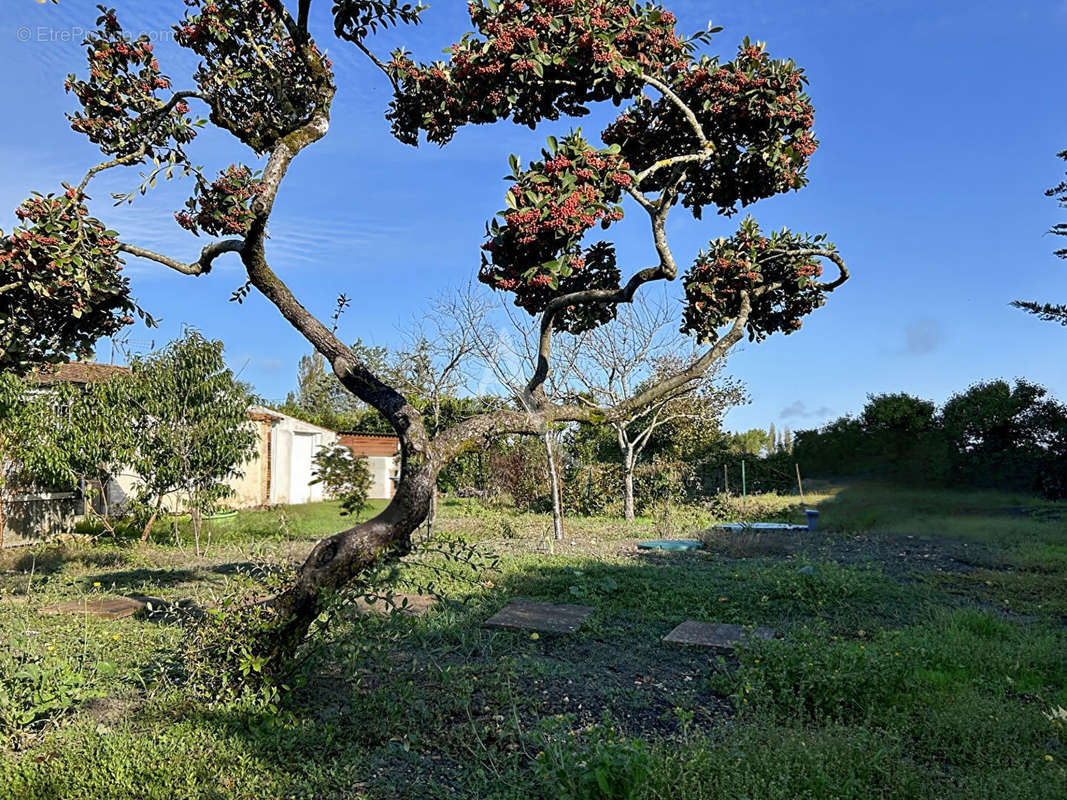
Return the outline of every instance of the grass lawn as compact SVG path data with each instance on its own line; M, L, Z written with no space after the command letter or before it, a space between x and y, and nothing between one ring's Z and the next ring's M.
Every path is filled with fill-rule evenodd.
M696 553L638 553L638 539L699 536L713 519L709 511L684 508L630 525L607 519L568 519L568 538L549 547L547 517L488 510L469 500L442 501L434 543L378 579L410 594L432 583L439 602L426 614L359 615L339 607L290 691L280 698L208 698L185 681L190 663L180 626L159 614L109 621L82 614L43 614L54 603L128 594L213 607L303 558L318 536L344 524L332 504L248 513L213 526L210 550L198 559L183 525L161 525L150 547L119 544L41 546L0 553L0 631L10 645L0 655L0 800L146 798L730 798L968 798L1065 798L1067 780L1067 703L1067 506L1007 494L921 491L856 484L807 498L821 510L820 531L795 535L705 536L709 549ZM484 629L480 624L516 596L593 606L594 613L577 634L552 635ZM685 619L774 627L782 637L720 653L664 644L661 637ZM727 511L754 519L804 519L796 499L757 499ZM495 568L475 570L437 555L461 538L497 555Z

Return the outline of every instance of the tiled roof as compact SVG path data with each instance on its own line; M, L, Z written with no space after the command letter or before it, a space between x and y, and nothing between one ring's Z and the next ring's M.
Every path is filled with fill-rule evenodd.
M248 411L249 418L258 421L271 421L284 419L284 415L276 411L265 406L257 405L251 405Z
M44 366L30 375L31 382L41 385L52 385L64 383L83 385L105 382L121 375L130 374L127 367L87 362L71 362L71 363Z

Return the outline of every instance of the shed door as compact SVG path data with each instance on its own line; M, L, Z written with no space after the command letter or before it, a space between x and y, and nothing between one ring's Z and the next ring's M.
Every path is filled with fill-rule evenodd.
M312 479L313 459L316 438L316 434L293 433L292 458L290 468L290 504L301 504L310 502L312 489L309 484Z

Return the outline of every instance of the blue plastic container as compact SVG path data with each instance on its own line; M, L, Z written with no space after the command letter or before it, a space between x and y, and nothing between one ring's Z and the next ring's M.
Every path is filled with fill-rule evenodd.
M647 550L681 551L696 550L702 549L704 545L701 541L695 540L656 540L637 543L638 549Z
M805 514L806 514L809 531L816 531L819 514L818 510L806 510Z

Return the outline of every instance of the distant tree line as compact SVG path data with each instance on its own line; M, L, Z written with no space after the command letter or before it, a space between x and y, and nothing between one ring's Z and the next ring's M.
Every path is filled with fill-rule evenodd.
M823 476L866 476L899 482L1006 489L1039 493L1051 498L1067 497L1067 406L1050 397L1046 389L1024 380L979 382L949 399L940 409L932 402L903 393L872 395L859 417L844 416L816 430L796 433L795 456L809 474Z
M750 463L792 448L792 432L757 429L738 435L722 431L722 418L729 408L748 401L743 385L715 370L615 424L574 423L558 425L552 432L552 449L563 512L569 515L616 514L628 518L647 513L661 501L693 499L725 489L723 464L751 456ZM433 336L409 335L407 345L394 350L357 343L352 347L404 390L407 401L421 411L432 430L447 428L493 408L521 408L518 397L471 393L469 365L449 372L449 365L460 364L478 336L455 334L456 326ZM503 503L534 512L550 512L553 506L549 451L541 438L516 434L489 436L481 445L453 459L437 476L438 492ZM571 361L576 403L607 397L616 402L655 381L672 368L670 352L677 351L677 335L663 335L656 311L643 310L649 319L627 320L626 330L645 361L622 347L602 347L599 360ZM278 408L289 415L335 430L392 432L385 418L347 393L318 354L300 359L296 387ZM732 466L734 489L741 491L740 469ZM758 467L754 467L752 487L759 486ZM640 372L633 366L652 361L652 366ZM487 351L479 364L491 360Z

